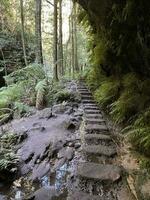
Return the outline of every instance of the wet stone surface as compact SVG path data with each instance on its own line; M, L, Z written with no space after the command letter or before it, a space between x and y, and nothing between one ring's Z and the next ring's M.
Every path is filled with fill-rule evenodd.
M47 108L27 118L12 121L8 126L18 133L26 132L27 136L23 142L18 146L17 151L20 160L19 167L21 173L10 186L4 186L2 190L0 185L0 199L17 200L33 200L89 200L134 200L129 198L129 192L125 192L126 186L122 180L123 178L123 169L116 164L117 151L111 137L111 133L107 127L101 112L92 97L90 92L83 82L79 83L79 87L75 81L67 82L67 90L74 92L80 92L75 96L81 96L82 102L74 102L71 104L66 102L62 104L55 105L51 108Z

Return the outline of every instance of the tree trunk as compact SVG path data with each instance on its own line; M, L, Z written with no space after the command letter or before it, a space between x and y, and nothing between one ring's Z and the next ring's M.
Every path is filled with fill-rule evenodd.
M35 12L35 40L36 44L35 42L36 46L36 62L40 64L43 64L42 46L42 39L41 24L41 0L35 0L36 7Z
M61 75L64 75L64 71L63 60L63 39L62 24L62 0L59 0L59 63L60 71Z
M72 11L71 20L71 48L72 54L71 52L72 56L71 58L72 64L72 74L74 78L75 65L75 61L74 63L75 59L74 56L75 54L74 49L75 51L74 46L74 21L73 17L74 19L73 13Z
M73 16L74 24L74 59L75 71L78 72L79 72L78 59L78 52L77 37L77 5L75 2L73 7L74 13L74 18Z
M24 23L24 13L23 0L20 0L20 6L21 20L21 30L22 44L24 59L25 65L27 66L28 65L26 52L25 43L25 38Z
M76 3L73 3L73 7L71 17L71 35L72 51L72 67L73 75L74 77L74 73L79 71L78 61L78 57L77 42L77 22Z
M53 74L54 72L53 76L54 80L58 81L58 61L57 57L58 59L57 50L58 38L57 29L58 25L57 20L58 16L56 15L58 15L57 8L57 0L54 0L54 33L52 34L54 34L53 38L54 36L53 40L54 44L53 45L54 52L53 53L53 66L54 64L53 69L54 69Z

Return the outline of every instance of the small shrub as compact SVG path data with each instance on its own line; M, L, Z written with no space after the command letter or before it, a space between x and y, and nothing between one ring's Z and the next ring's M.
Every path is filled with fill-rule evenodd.
M130 122L135 115L137 114L138 110L139 98L140 98L139 94L136 94L133 90L133 92L126 90L121 94L121 95L118 100L111 104L111 109L110 113L112 117L116 123Z
M74 101L75 97L73 93L71 93L64 89L65 90L62 90L58 92L54 95L54 101L58 103L62 103L64 101Z
M45 74L44 71L40 65L34 64L30 64L30 65L26 67L15 71L7 76L4 77L7 84L7 85L11 85L16 83L19 82L25 81L27 80L31 81L29 80L34 80L34 82L38 82L38 81L43 79L45 78Z
M44 105L46 102L45 97L46 99L46 93L47 89L48 85L47 87L48 84L46 79L43 80L39 82L38 83L35 88L37 94L36 95L36 108L40 110L41 109L45 106Z
M119 95L120 91L120 80L108 79L110 80L104 80L106 81L102 82L100 87L96 90L94 95L97 102L104 107L106 107L110 105L110 104L116 100Z
M135 121L133 125L128 132L129 136L129 138L134 147L139 151L143 153L148 156L150 156L150 109L148 109L140 115L138 117Z
M14 109L13 107L14 111L14 118L20 118L24 116L28 113L30 113L31 109L31 108L23 103L19 102L15 102L14 105Z

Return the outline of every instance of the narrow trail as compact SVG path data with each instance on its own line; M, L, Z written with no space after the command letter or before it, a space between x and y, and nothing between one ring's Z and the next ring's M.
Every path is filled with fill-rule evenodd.
M118 164L116 160L117 156L117 150L115 144L112 139L112 136L109 130L103 117L102 113L99 108L94 101L91 93L82 81L78 86L78 90L81 96L84 113L83 118L83 130L81 134L82 140L82 153L84 157L83 161L80 161L77 167L76 175L78 182L75 190L70 196L67 200L80 200L78 199L87 200L132 200L134 199L127 185L125 173L122 167Z
M126 173L119 161L118 149L114 142L114 138L109 129L101 111L94 100L91 93L83 82L76 83L76 81L71 81L67 87L76 94L79 99L80 100L70 103L54 105L53 109L47 108L28 117L13 121L9 124L7 124L5 128L9 130L13 129L18 134L27 133L27 137L18 147L17 154L19 155L20 161L18 165L20 173L16 180L11 184L10 188L0 187L0 200L10 200L14 199L18 200L55 200L53 199L62 200L135 200L135 199L129 189L126 179Z

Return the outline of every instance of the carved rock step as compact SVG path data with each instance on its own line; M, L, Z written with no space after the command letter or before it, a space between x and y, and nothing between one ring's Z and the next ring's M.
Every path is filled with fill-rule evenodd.
M90 162L85 162L87 163L81 163L78 165L77 174L78 177L90 180L93 180L107 183L111 183L115 182L121 178L122 173L122 169L120 167L113 165L108 165L98 164Z
M91 109L95 110L99 110L99 107L95 105L91 106L84 105L84 109L87 110L91 110Z
M84 91L83 89L83 91L81 90L79 91L81 95L92 95L91 92L87 91L89 90Z
M76 88L80 91L88 91L88 88L84 86Z
M85 118L84 120L86 124L105 124L105 120L102 118L97 118L99 119L93 118Z
M88 141L89 140L101 140L107 142L113 141L112 140L112 139L109 135L97 134L86 134L84 137L84 139Z
M96 102L92 103L88 103L82 106L84 107L88 107L89 106L94 107L98 107L96 103Z
M91 132L98 131L102 132L100 131L108 131L108 129L106 125L96 124L88 124L87 126L86 124L85 130Z
M93 103L94 105L95 101L93 100L82 100L82 103L85 104L89 104Z
M91 194L79 191L75 191L70 194L69 195L67 199L68 200L105 200L100 197L101 196L95 195L91 195Z
M86 145L84 146L83 147L83 151L88 155L92 155L90 154L95 155L104 156L108 157L112 157L116 155L117 153L116 148L112 146L96 145Z
M92 100L93 99L92 95L81 95L81 99L84 100Z
M98 145L111 146L115 146L115 145L113 141L109 135L97 134L87 134L84 136L84 140L85 144L90 145Z
M85 114L85 117L88 118L98 119L102 119L103 118L102 114Z
M85 109L84 112L87 114L100 114L101 113L100 110L89 109Z
M83 89L82 87L82 89L80 88L76 89L80 92L78 93L86 92L90 92L87 88Z

